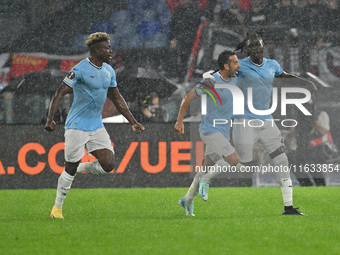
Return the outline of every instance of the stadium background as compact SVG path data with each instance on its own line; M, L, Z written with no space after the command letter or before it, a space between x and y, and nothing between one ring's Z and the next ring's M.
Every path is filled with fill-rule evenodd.
M168 48L169 25L171 21L171 13L164 0L156 1L101 0L95 2L86 0L81 2L72 0L48 1L3 0L0 9L0 28L2 32L0 39L0 82L3 88L13 79L30 72L47 69L68 70L81 59L88 55L84 42L89 33L100 31L108 32L112 38L111 42L115 53L113 65L117 71L142 66L156 70L167 76L169 47ZM217 54L215 50L234 47L236 42L241 39L238 26L232 29L209 24L204 27L191 78L187 83L179 84L179 90L166 102L172 117L168 123L146 125L147 131L140 137L135 136L125 128L126 124L106 124L116 148L118 164L123 160L129 150L133 151L131 159L126 161L126 169L121 173L116 173L106 177L81 176L74 187L185 187L191 182L188 170L190 159L199 162L202 152L193 151L194 156L188 156L190 135L186 134L181 140L173 131L173 122L183 93L192 87L199 78L202 70L210 69L215 63ZM63 131L62 125L58 126L58 130L52 134L45 133L41 124L42 112L45 112L45 102L29 95L25 104L20 106L21 115L13 116L14 108L18 107L11 94L3 93L1 97L0 114L0 189L15 188L44 188L55 187L55 181L63 163L62 151ZM287 71L300 74L304 71L314 73L333 88L326 88L317 83L320 93L317 111L325 110L330 115L332 134L335 144L339 146L340 125L338 118L339 99L340 64L339 33L325 36L323 47L318 48L312 47L308 48L310 56L307 70L302 70L306 63L301 63L299 48L286 43L285 39L289 38L289 29L278 29L274 26L266 26L266 30L270 32L270 38L266 50L266 54L278 60ZM240 180L219 180L213 185L222 186L248 186L252 185L251 176ZM153 174L147 171L141 161L142 146L146 146L145 141L148 145L149 168L154 170ZM301 34L300 43L310 40L308 34ZM28 107L41 109L37 113ZM51 160L55 162L56 168L51 167ZM209 34L215 34L213 42ZM55 153L55 157L49 157L50 153ZM167 155L159 158L161 152ZM192 148L196 149L194 140Z

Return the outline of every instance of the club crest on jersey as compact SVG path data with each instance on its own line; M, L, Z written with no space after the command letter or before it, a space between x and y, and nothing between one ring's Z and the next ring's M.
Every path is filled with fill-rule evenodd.
M267 70L271 75L272 73L272 69L264 69Z

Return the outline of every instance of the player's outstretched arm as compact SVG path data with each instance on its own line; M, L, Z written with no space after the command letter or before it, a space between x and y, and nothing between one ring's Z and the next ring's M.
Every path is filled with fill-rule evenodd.
M316 101L318 97L317 92L317 88L314 83L305 79L299 77L295 75L287 73L284 70L283 73L279 76L276 77L281 78L291 78L291 80L289 83L289 85L301 86L307 86L308 90L311 92L312 96L314 99Z
M63 82L59 87L56 92L50 103L49 110L46 122L45 127L44 127L46 131L51 131L55 130L56 126L56 123L53 121L55 113L59 105L61 98L65 95L72 92L72 88L67 85Z
M130 111L124 99L120 93L118 88L116 87L112 88L109 88L108 92L108 96L112 101L117 109L129 122L132 126L133 131L137 134L141 133L144 129L144 126L137 122L136 120Z
M182 100L178 115L177 120L174 127L175 131L179 134L180 138L183 133L184 135L184 125L183 120L188 109L190 105L190 101L193 99L198 98L198 96L196 93L195 89L194 87L191 91L186 94Z

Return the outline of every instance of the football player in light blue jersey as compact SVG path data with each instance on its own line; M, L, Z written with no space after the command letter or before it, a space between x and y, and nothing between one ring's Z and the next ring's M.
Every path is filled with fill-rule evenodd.
M249 102L248 101L248 88L252 88L253 93L252 96L252 100L254 108L258 110L268 110L269 108L272 94L274 77L277 77L283 74L283 70L276 60L268 59L264 59L262 65L257 65L250 61L250 57L240 60L240 68L238 74L238 86L242 91L245 98L245 102ZM272 115L258 115L251 112L247 103L246 103L244 111L245 111L244 115L240 116L234 116L234 118L259 119L264 120L268 119L272 119Z
M183 121L186 112L189 107L191 100L199 98L204 94L207 101L206 114L203 114L199 129L201 138L206 145L204 161L202 170L206 169L210 166L218 167L226 167L238 165L239 157L229 142L230 124L232 113L232 106L233 100L231 92L225 88L217 88L214 84L223 84L235 86L237 71L240 65L237 57L234 52L228 51L223 51L218 58L219 70L212 74L205 73L203 76L204 80L184 96L179 111L177 121L174 127L175 131L181 136L184 132L184 125ZM209 184L211 180L221 173L217 171L210 172L202 171L197 173L186 195L180 199L179 203L185 210L187 216L194 216L193 212L194 208L193 200L198 193L205 202L208 198L208 194ZM222 119L229 121L221 125L215 125L213 121ZM215 92L220 96L221 104L218 99L216 103L209 94L216 96Z
M241 49L246 45L247 49L248 57L239 61L241 66L239 70L237 86L242 90L245 98L244 115L235 115L233 125L233 143L237 152L240 157L240 162L245 165L251 164L254 144L256 143L271 157L273 165L278 167L283 170L278 171L277 176L282 192L284 204L284 209L283 214L290 215L304 215L298 209L293 207L293 202L292 181L290 177L289 166L281 133L272 119L272 115L258 115L251 112L248 105L248 88L252 88L252 101L253 105L256 110L267 110L269 109L273 86L273 81L275 77L282 78L290 78L289 84L302 86L308 88L315 97L316 93L316 88L313 83L291 74L286 73L275 60L264 58L263 53L264 43L262 39L262 31L248 35L243 42L239 44L236 50Z
M88 57L76 65L65 78L63 82L71 88L72 88L74 95L73 103L70 109L65 125L65 129L74 129L86 131L93 131L104 127L101 116L102 110L106 99L108 88L113 88L117 87L115 72L111 66L104 62L100 68L94 65Z
M65 198L71 187L71 185L76 173L81 173L104 174L110 172L114 167L115 159L114 152L110 138L102 122L102 111L107 97L110 98L118 110L130 123L134 132L138 134L142 132L144 128L134 117L129 110L117 87L116 77L113 68L108 64L112 58L112 52L109 35L106 33L98 32L90 35L85 43L90 48L90 57L83 60L74 67L68 74L52 99L49 109L45 130L52 131L56 128L56 124L53 120L56 110L62 97L67 94L73 92L74 99L65 124L65 169L60 176L58 180L57 193L55 203L50 213L51 218L56 218L63 219L62 210L62 206ZM88 152L96 157L95 161L84 163L80 162L85 153L85 147Z
M214 85L213 87L219 96L222 103L219 102L218 98L214 101L206 92L210 90L208 86L211 83L206 84L204 82L198 84L195 88L195 92L200 98L204 93L206 96L206 109L207 107L206 114L202 114L202 119L199 128L200 133L206 136L219 132L225 136L228 140L230 135L230 123L223 125L215 124L216 120L230 120L232 116L232 111L233 101L232 94L229 89L221 88L216 88ZM236 78L232 77L228 80L222 77L219 72L214 72L216 73L211 74L213 81L217 84L223 84L236 86ZM215 96L214 92L211 91L212 95Z

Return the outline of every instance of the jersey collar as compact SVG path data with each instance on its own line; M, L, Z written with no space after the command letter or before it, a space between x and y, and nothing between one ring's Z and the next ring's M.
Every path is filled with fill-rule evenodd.
M264 60L263 58L263 63L259 65L251 61L250 57L248 57L248 59L250 62L252 64L259 67L263 66L265 61Z
M218 74L222 80L228 83L230 82L231 78L230 76L228 80L227 80L224 78L223 77L220 73L219 71Z
M100 69L103 67L101 65L100 67L96 65L90 61L89 57L85 58L87 59L89 63L95 67L95 68Z

